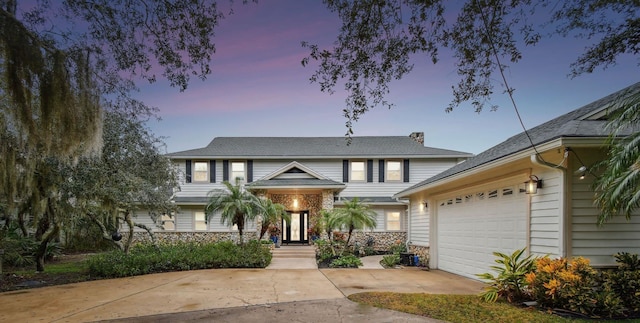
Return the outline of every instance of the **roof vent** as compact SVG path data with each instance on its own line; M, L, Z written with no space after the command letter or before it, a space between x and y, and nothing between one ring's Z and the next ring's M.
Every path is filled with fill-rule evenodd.
M422 145L424 145L424 132L414 132L409 135L409 136L411 139L421 144Z

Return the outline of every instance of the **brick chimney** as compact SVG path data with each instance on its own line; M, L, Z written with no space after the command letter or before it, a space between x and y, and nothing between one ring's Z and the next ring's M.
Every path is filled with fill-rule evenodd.
M411 139L421 144L422 145L424 145L424 132L414 132L409 135L409 136Z

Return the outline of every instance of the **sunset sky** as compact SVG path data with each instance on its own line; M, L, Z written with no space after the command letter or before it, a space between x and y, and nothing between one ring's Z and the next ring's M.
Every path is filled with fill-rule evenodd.
M330 12L318 0L260 0L258 4L235 5L235 14L227 17L217 30L215 40L217 50L212 63L213 74L204 82L194 79L187 90L182 93L163 82L142 86L138 97L148 104L159 108L162 121L148 123L156 135L166 137L167 153L206 146L214 137L227 136L343 136L346 131L342 114L345 95L339 91L332 95L321 92L318 85L309 83L314 67L303 67L300 62L309 52L300 45L303 40L327 46L336 38L340 24L336 14ZM432 65L426 56L416 58L416 67L410 76L393 84L389 98L396 106L391 110L380 108L369 112L354 125L355 136L385 135L404 136L416 131L424 132L426 146L457 150L476 154L522 131L513 108L505 94L497 93L492 101L501 107L496 111L484 111L477 115L469 104L449 113L444 112L452 97L451 88L458 80L452 59L443 55L437 65ZM568 77L569 65L587 45L584 40L553 38L525 51L524 59L507 71L508 80L515 89L515 99L526 127L530 128L639 81L637 59L630 56L621 58L616 66L572 79Z

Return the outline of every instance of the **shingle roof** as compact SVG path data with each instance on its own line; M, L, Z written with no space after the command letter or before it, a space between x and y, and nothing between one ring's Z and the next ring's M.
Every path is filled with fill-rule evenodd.
M594 137L606 137L610 134L605 128L606 120L590 120L583 117L603 109L622 97L627 97L640 93L640 82L639 82L591 103L542 124L527 131L534 145L539 145L559 138ZM396 196L400 196L404 193L474 168L524 150L532 146L524 131L487 150L445 171L423 181L396 194Z
M208 157L244 157L248 158L303 157L372 157L376 156L385 157L400 157L404 156L427 157L469 157L473 154L456 151L423 146L407 136L365 136L361 137L352 137L352 143L348 145L345 137L216 137L206 147L167 154L171 158Z

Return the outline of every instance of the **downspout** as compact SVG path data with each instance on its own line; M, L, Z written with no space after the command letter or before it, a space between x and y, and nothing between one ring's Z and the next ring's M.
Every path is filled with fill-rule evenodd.
M558 194L562 197L559 200L561 213L559 219L560 225L559 236L560 248L559 252L560 256L566 258L567 256L566 245L567 247L566 234L566 221L567 223L566 214L566 197L562 194ZM531 154L531 162L535 165L550 169L560 171L562 180L561 184L562 186L558 193L560 193L565 190L566 186L566 174L567 168L547 162L540 158L538 154ZM528 229L529 240L530 242L530 228ZM568 150L565 150L565 159L568 152ZM529 216L529 226L531 221Z

